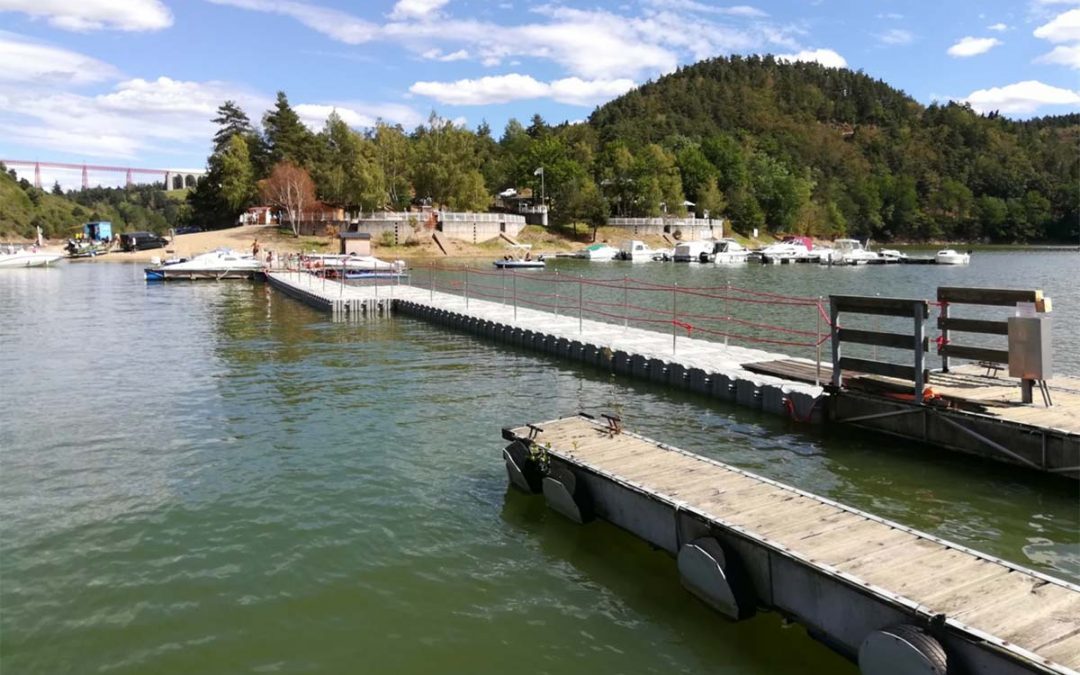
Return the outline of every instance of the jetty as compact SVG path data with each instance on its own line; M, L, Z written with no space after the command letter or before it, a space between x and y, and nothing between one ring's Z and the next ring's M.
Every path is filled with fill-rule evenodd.
M857 663L863 675L910 675L1076 673L1080 665L1080 587L827 499L627 431L618 417L581 415L505 429L503 458L511 484L528 493L542 493L551 508L579 524L600 517L676 557L677 574L688 591L731 620L742 620L765 608L804 625L811 636Z
M976 303L1001 308L1024 300L1050 308L1037 291L997 291L982 289L940 289L938 354L933 354L926 324L931 303L927 300L849 296L801 298L723 286L711 289L671 287L624 279L592 280L533 272L497 272L455 267L439 273L433 268L425 278L415 270L409 282L345 284L301 271L268 271L267 280L274 288L344 321L396 313L416 317L504 344L516 346L805 423L850 425L1075 479L1080 478L1080 378L1055 378L1052 393L1041 378L1006 379L998 373L1009 361L1008 350L965 345L963 335L980 332L992 339L1008 333L1008 321L957 317L958 308ZM776 316L791 317L788 326L764 319L764 308ZM865 320L898 322L907 329L886 329ZM949 359L977 359L977 365L955 366ZM931 371L929 360L941 356L943 368ZM905 354L906 363L876 353ZM1032 400L1036 385L1045 398L1039 403ZM831 351L831 361L823 360L822 350Z

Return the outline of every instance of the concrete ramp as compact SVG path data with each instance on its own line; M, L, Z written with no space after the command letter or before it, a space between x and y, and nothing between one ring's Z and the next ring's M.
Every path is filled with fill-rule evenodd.
M515 246L520 246L519 242L518 242L513 238L504 232L500 232L499 237L503 240Z

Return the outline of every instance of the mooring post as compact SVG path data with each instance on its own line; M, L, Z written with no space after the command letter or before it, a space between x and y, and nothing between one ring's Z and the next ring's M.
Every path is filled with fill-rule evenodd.
M465 301L467 311L469 307L468 278L468 266L464 264L464 285L463 285Z
M839 326L839 311L836 303L831 296L830 303L830 321L832 356L832 366L833 370L831 380L832 385L837 388L841 387L842 383L842 372L840 367L841 353L840 341L838 336Z
M555 270L554 275L554 298L555 306L554 310L555 316L557 319L559 315L559 274L558 270Z
M579 275L579 334L583 334L583 275Z
M674 356L676 352L677 328L677 301L678 283L676 282L673 287L672 319L672 352Z
M379 280L377 273L376 273L374 277L375 298L378 298Z
M927 306L924 301L917 301L913 303L914 325L914 336L915 396L915 401L918 405L923 403L925 385L924 370L924 338L925 318L927 313Z
M514 320L517 321L517 303L516 282L517 276L516 272L511 272L512 279L513 283L513 294L514 316Z

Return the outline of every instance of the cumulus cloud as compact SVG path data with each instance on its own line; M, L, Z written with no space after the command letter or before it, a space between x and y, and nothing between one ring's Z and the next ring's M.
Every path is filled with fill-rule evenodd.
M902 29L892 29L877 35L880 42L887 45L905 45L911 43L914 39L914 35L909 31Z
M423 58L431 60L435 60L443 62L450 62L468 59L470 55L467 50L462 49L449 53L444 53L439 49L431 49L422 54Z
M1059 45L1049 52L1036 58L1034 62L1059 65L1063 65L1075 69L1080 70L1080 44L1072 45Z
M562 103L587 106L618 96L633 88L634 82L628 79L604 80L584 80L574 77L547 82L538 81L531 76L512 73L506 75L492 76L475 79L464 79L453 82L417 82L409 88L411 93L433 98L439 102L451 105L484 105L539 98L551 98Z
M1047 23L1034 30L1034 36L1056 43L1080 41L1080 9L1074 9L1060 14Z
M975 56L986 52L993 48L1002 44L1002 42L996 38L977 38L968 36L961 39L947 50L948 55L958 58L965 58Z
M377 25L342 11L291 0L208 0L215 4L287 16L314 30L346 44L360 44L370 41L377 35L378 29Z
M428 18L436 14L441 8L447 4L449 0L398 0L391 11L390 16L393 19L403 20L414 19L423 19Z
M0 63L5 64L0 70L0 83L19 83L33 85L50 85L65 84L80 85L107 80L116 76L118 72L110 65L88 56L76 52L42 43L32 41L17 35L0 31Z
M1008 30L1008 25L1004 23L999 22L991 25L986 28L992 31L999 32L1003 32Z
M789 62L816 62L826 67L839 68L847 67L847 62L840 54L833 50L829 49L817 49L815 50L805 50L791 54L780 54L776 55L776 59Z
M169 27L172 23L172 16L168 9L158 0L0 0L0 12L7 11L21 12L36 18L44 18L54 27L74 31L109 29L128 31L153 31Z
M310 129L317 131L322 129L331 112L336 112L347 125L353 128L367 128L374 127L379 119L391 124L400 124L407 128L415 126L423 122L424 118L419 112L409 106L397 104L370 104L358 102L346 102L341 104L298 104L293 107L301 119Z
M996 110L1004 113L1031 114L1041 107L1053 105L1080 105L1080 95L1075 91L1056 87L1034 80L1028 80L1004 86L978 90L973 92L963 100L969 103L975 111L984 113Z

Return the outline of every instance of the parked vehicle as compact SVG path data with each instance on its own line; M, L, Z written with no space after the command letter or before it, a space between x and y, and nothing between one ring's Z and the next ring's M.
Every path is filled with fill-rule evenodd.
M165 247L169 243L167 239L151 232L141 231L121 234L121 246L123 250L128 252L142 250L161 248Z

